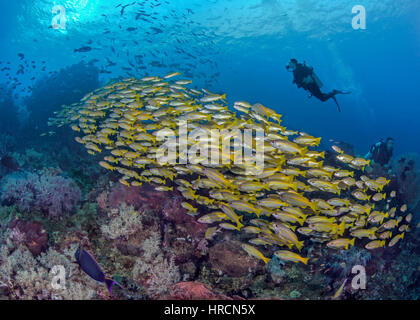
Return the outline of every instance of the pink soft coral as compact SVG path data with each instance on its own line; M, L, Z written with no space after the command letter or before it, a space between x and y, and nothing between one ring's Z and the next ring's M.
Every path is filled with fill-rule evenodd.
M46 174L27 173L19 174L12 174L4 178L2 185L2 193L1 198L2 202L9 205L16 204L20 210L27 211L32 211L30 210L45 212L51 217L56 218L72 211L79 201L81 197L81 191L72 179L46 173Z

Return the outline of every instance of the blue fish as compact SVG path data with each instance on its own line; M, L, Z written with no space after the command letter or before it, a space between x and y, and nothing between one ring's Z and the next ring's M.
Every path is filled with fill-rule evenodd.
M122 288L120 284L110 278L108 278L101 268L94 259L88 252L83 249L79 247L76 251L75 256L76 262L85 273L89 275L92 279L105 284L112 297L112 288L114 284L115 284Z

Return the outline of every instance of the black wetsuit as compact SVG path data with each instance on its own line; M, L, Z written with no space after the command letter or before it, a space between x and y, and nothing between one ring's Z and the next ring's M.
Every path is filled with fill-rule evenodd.
M371 147L370 153L371 155L371 159L383 166L389 163L393 153L393 149L389 150L388 149L385 142L381 141L379 145L375 145Z
M314 79L309 83L304 83L304 79L309 76L312 76L313 69L303 64L298 63L296 68L293 72L294 78L293 83L297 84L298 88L303 88L311 93L311 95L317 98L322 101L325 101L329 99L334 97L338 93L342 93L338 90L334 90L329 93L322 93L319 87Z
M314 68L310 68L305 65L298 63L293 71L294 78L293 83L296 83L298 87L299 88L303 87L306 90L308 90L308 88L306 88L307 83L303 83L303 80L308 76L312 75L313 69Z

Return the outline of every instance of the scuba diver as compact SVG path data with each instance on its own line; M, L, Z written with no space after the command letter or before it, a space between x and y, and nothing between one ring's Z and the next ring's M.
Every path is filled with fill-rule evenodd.
M370 159L372 165L372 163L376 163L384 167L389 167L393 152L394 144L394 139L390 137L389 137L384 141L382 140L372 146L369 152L365 157L366 159Z
M341 112L340 107L336 99L335 95L340 94L348 94L352 92L349 92L334 90L329 93L323 93L320 89L323 85L322 83L313 71L313 67L308 67L305 61L303 64L299 63L296 59L291 59L289 63L286 67L287 70L293 72L294 78L293 83L296 83L297 87L305 89L311 93L310 97L313 96L324 102L332 98L335 102L338 108L338 111Z

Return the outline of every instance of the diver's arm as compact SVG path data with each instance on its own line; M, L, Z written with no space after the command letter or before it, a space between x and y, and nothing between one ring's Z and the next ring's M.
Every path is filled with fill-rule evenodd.
M371 147L370 151L366 154L365 158L367 159L371 159L372 155L372 154L376 148L380 146L381 144L381 142L377 142L376 144Z

